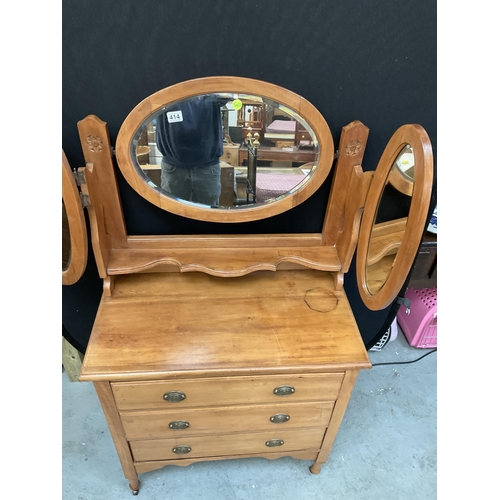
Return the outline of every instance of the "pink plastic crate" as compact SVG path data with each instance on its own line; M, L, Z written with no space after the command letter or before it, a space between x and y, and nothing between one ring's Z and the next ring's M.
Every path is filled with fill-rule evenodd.
M399 324L411 346L419 348L437 348L437 287L418 289L409 288L404 296L411 301L410 314L406 314L406 308L404 305L398 310L397 319Z

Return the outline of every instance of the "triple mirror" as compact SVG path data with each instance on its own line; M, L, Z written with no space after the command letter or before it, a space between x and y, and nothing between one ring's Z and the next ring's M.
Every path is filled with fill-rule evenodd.
M303 97L274 84L239 77L209 77L180 83L154 93L138 104L124 120L116 140L116 161L125 179L138 194L160 208L180 216L203 221L237 223L264 219L292 209L315 193L330 173L334 159L334 142L329 128L320 112ZM369 129L359 122L353 122L342 131L335 174L322 231L313 235L283 235L269 244L260 237L259 244L268 250L258 257L250 235L227 237L222 233L212 238L212 248L197 252L191 248L175 253L168 236L155 236L138 240L127 234L124 222L117 228L103 226L101 240L111 229L118 249L105 248L101 275L129 273L134 269L149 269L162 262L175 262L187 269L200 264L189 259L204 259L203 267L216 275L227 275L228 259L248 248L251 264L235 259L231 275L243 275L249 269L276 269L282 259L316 269L334 271L340 287L343 274L348 271L352 255L357 250L357 280L363 303L373 311L389 306L403 286L416 256L428 214L433 181L433 155L429 137L421 125L402 125L388 143L374 173L364 171L360 167ZM113 176L111 158L103 162L101 154L108 147L100 137L106 135L105 123L92 115L78 124L88 164L94 166L86 173L98 191L97 180ZM62 281L71 285L83 271L86 253L76 251L86 241L85 224L78 230L75 222L84 222L81 207L68 196L63 200L69 223L71 253ZM102 212L111 211L110 220L119 222L122 218L118 190L109 192L109 183L102 190ZM72 175L63 153L63 191L76 193L76 187L68 188ZM218 244L226 257L219 262ZM100 168L110 168L108 172L96 173ZM285 246L274 249L278 241Z

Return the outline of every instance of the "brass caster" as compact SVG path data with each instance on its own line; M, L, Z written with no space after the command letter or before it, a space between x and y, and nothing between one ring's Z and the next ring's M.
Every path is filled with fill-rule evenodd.
M133 489L133 487L131 484L130 487L134 496L138 495L140 486L140 482L138 480L135 485L134 483L134 486L136 486L136 489Z

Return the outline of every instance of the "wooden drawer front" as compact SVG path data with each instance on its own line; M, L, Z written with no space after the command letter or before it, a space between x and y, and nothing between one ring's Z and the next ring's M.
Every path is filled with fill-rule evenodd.
M122 413L121 418L127 439L143 439L160 437L187 436L206 434L213 434L271 430L312 427L327 427L333 408L333 403L324 403L305 403L274 405L261 405L214 408L167 410L139 411Z
M344 373L332 373L334 374L283 375L202 379L193 379L151 382L123 382L111 384L118 410L163 409L176 409L182 407L217 406L258 403L281 403L313 401L326 401L333 402L337 397L343 379ZM178 402L170 402L165 400L165 395L173 392L180 393L186 397ZM283 396L275 395L274 390L281 387L293 387L293 394Z
M281 430L253 433L171 438L172 439L163 439L131 441L130 446L135 461L148 461L204 457L213 457L229 455L260 454L305 450L320 449L325 430L324 428L316 429L304 430ZM180 447L191 448L187 453L177 454L173 450ZM284 441L281 445L271 447L267 445L271 440Z

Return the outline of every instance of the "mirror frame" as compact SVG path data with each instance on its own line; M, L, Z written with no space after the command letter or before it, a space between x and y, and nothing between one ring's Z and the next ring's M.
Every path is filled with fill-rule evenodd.
M381 310L390 305L395 299L402 288L417 254L425 227L430 203L434 173L432 146L428 135L422 126L415 124L408 124L400 127L390 139L381 157L374 175L366 200L365 207L360 229L356 262L356 273L359 292L364 303L370 310ZM414 155L414 179L413 194L407 221L405 233L392 268L384 285L373 295L369 290L366 278L368 252L371 234L385 186L388 181L394 163L401 151L408 143L413 147Z
M62 153L62 197L67 216L70 236L70 256L68 266L62 272L62 285L71 285L77 282L81 277L86 269L88 254L88 246L87 233L84 215L79 192L71 168L63 150Z
M125 119L119 131L116 142L116 155L118 166L129 185L141 196L160 208L181 216L203 221L233 223L259 220L285 212L306 200L319 188L326 179L332 167L334 158L334 141L330 130L324 118L314 106L302 97L284 88L270 83L248 78L225 76L221 77L206 77L182 82L161 90L147 97L134 108ZM307 122L317 137L319 148L319 159L316 170L309 180L295 192L276 201L258 205L216 209L177 200L162 193L145 181L137 170L132 157L132 141L139 127L153 114L170 103L198 95L214 93L230 93L228 92L253 95L273 100L291 109Z

